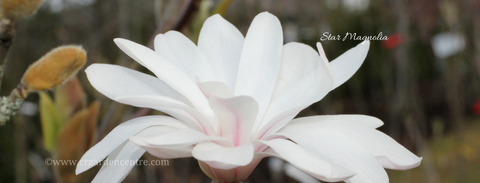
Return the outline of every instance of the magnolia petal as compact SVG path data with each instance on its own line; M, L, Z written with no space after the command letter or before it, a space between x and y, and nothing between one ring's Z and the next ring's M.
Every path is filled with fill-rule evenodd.
M149 138L144 138L143 141L147 144L151 146L172 148L173 147L182 147L189 146L205 141L213 141L224 146L232 147L233 145L230 139L225 138L216 136L208 136L200 132L193 129L188 128L184 128L173 132Z
M292 133L281 133L286 137L291 139L304 148L308 148L327 161L332 162L352 172L356 173L356 175L346 181L351 182L364 182L387 183L389 180L386 172L374 156L363 147L349 138L344 136L338 135L334 132L323 129L315 131L315 134L302 132L304 134Z
M325 160L321 157L296 144L291 141L283 139L275 139L268 141L260 141L269 146L273 150L272 155L281 158L290 163L301 170L320 180L332 182L341 181L350 178L355 174L343 168L335 165Z
M281 65L280 69L272 96L272 100L274 100L282 93L284 89L291 85L295 83L304 76L316 70L319 60L319 55L314 49L307 45L300 43L295 42L291 42L284 45L282 51L282 58Z
M216 80L208 61L205 58L202 53L198 48L192 41L182 34L176 31L169 31L164 34L160 34L156 36L154 41L155 51L162 57L167 60L181 70L193 81L197 76L203 81L211 81Z
M330 62L330 65L334 75L334 82L332 90L336 88L351 78L360 67L365 59L367 55L369 48L370 44L369 40L366 40L341 55L337 58ZM320 44L319 50L322 49L318 52L324 52Z
M182 95L158 78L127 68L115 65L105 64L91 64L85 71L89 81L95 89L111 99L113 99L124 96L139 95L158 95L168 97L186 104L191 105L189 101Z
M234 96L233 93L233 91L224 83L215 81L205 82L201 82L197 80L197 84L200 89L207 99L208 99L213 96L224 98L230 98Z
M156 75L160 79L184 96L191 102L193 106L204 113L208 117L213 118L213 113L208 106L208 102L199 89L193 79L190 78L186 75L174 65L169 62L163 58L158 54L152 50L143 46L128 40L118 38L114 40L118 47L128 55L142 65L146 67ZM212 121L215 119L211 119Z
M198 47L202 52L209 63L218 81L223 82L233 91L237 75L238 66L243 45L244 37L238 29L218 14L210 17L206 20L200 32L198 43Z
M226 147L222 146L210 141L207 141L200 143L195 146L192 152L193 157L200 161L207 163L210 167L220 169L230 169L235 168L239 166L245 166L252 162L254 154L254 148L252 143L248 143L235 147Z
M153 126L168 126L180 129L181 128L187 128L184 124L170 117L162 116L144 116L146 117L141 117L130 120L119 125L115 128L106 136L98 143L87 151L82 157L80 161L89 162L99 162L109 155L111 152L123 143L130 137L134 135L140 131L148 127ZM79 174L87 170L96 165L97 164L91 163L85 163L83 164L78 164L76 170L76 174Z
M237 96L239 97L227 98L211 97L209 100L210 106L215 113L218 119L222 123L219 123L220 136L232 139L234 146L239 146L237 145L243 144L249 140L252 130L253 124L257 115L258 109L258 105L255 100L251 97L247 96Z
M145 152L145 150L137 146L134 143L126 141L128 142L124 145L118 147L118 149L111 153L105 161L108 162L112 162L112 164L106 164L102 166L100 170L92 181L95 183L120 182L125 179L125 178L133 168L138 160Z
M235 96L244 95L251 96L258 102L259 110L255 124L257 126L263 118L264 113L269 104L281 64L281 59L283 40L282 29L279 20L267 11L256 16L251 24L245 39L239 63L236 83L234 92Z
M193 117L196 121L187 120L189 121L182 121L190 127L199 131L202 131L207 134L215 134L215 130L211 122L201 113L197 110L179 102L166 97L158 96L148 96L140 95L138 96L126 96L119 98L115 98L116 101L138 107L148 107L162 111L165 109L172 109L179 109L185 112L185 113L179 113L180 117L186 117L185 114Z

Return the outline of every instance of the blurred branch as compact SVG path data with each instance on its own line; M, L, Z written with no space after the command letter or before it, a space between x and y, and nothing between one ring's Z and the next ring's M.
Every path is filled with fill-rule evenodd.
M201 0L188 0L188 3L185 4L181 13L175 24L169 29L173 30L180 31L184 28L187 23L193 16L196 11L197 10ZM158 26L148 43L148 48L153 48L154 44L153 46L154 40L156 35L161 33L165 31L165 27L163 26Z
M15 25L16 21L5 16L2 16L1 20L0 18L0 63L1 61L0 70L0 90L5 70L5 67L7 63L7 59L6 58L11 45L15 36Z
M215 6L214 12L213 10L212 15L217 14L224 15L226 12L228 8L233 0L223 0L216 8Z

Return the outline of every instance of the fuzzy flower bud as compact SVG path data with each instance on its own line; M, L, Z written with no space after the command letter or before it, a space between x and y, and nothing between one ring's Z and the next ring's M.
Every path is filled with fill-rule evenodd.
M43 1L44 0L2 0L1 5L2 10L4 16L15 19L22 18L30 15L33 14Z
M82 47L78 46L62 46L52 50L41 58L36 62L30 66L24 75L21 82L26 87L29 92L36 91L44 90L48 90L58 86L67 81L78 72L79 69L85 64L86 60L86 53Z

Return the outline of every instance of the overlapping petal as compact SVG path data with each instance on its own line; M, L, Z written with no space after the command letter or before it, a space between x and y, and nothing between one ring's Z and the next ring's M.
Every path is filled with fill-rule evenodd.
M315 128L329 129L352 139L373 154L382 165L384 168L404 170L416 167L420 164L421 159L399 144L390 137L381 132L374 129L382 122L378 119L373 117L360 115L335 115L333 116L324 116L312 117L304 119L299 119L291 124L291 129L302 127L300 128L311 128L313 126L319 126Z
M202 93L197 86L194 80L186 75L178 68L163 58L158 54L152 50L143 46L128 40L118 38L114 40L118 47L128 55L139 63L147 68L151 71L160 79L184 96L190 101L195 108L204 113L206 117L213 121L213 113L208 106L208 101L204 98Z
M207 82L203 82L197 81L197 84L200 89L207 99L208 99L213 96L224 98L230 98L234 96L233 91L225 84L221 82L213 81Z
M299 145L310 149L327 160L335 160L336 164L357 174L346 182L388 182L388 178L383 167L392 167L398 169L412 168L418 166L421 160L392 139L384 134L371 127L378 126L378 119L371 117L368 122L368 117L358 118L364 120L353 121L351 115L344 118L341 115L337 116L320 116L294 119L293 123L280 130L279 134L291 139Z
M163 111L179 119L183 119L182 121L190 127L196 130L201 131L207 134L215 134L215 130L214 127L210 121L204 114L193 108L177 101L173 100L169 98L157 95L153 96L141 95L136 96L126 96L114 99L117 101L122 103L126 103L138 107L148 107L159 110L159 111Z
M131 142L126 141L124 144L118 147L111 153L105 161L112 162L112 164L108 164L103 165L95 177L91 182L98 183L117 182L121 182L128 174L135 165L135 163L145 152L145 150L137 146Z
M215 77L213 73L209 63L205 58L200 50L192 41L182 34L176 31L170 31L164 34L160 34L156 36L154 42L155 50L160 56L174 65L179 69L193 81L194 81L197 76L202 81L214 81Z
M275 83L280 69L283 40L282 29L279 21L276 17L269 13L265 12L266 13L261 13L255 17L250 26L244 42L239 64L234 94L235 96L242 95L252 96L257 102L259 106L259 110L255 124L254 129L257 127L263 118L264 113L269 105L272 93L275 87Z
M261 141L261 143L268 145L271 150L270 153L272 156L276 156L283 159L287 161L296 167L305 172L320 180L332 182L337 181L341 181L351 177L355 174L343 168L329 162L325 160L321 157L308 151L307 149L300 146L291 141L283 139L274 139L269 141Z
M281 128L298 114L302 110L308 106L322 99L330 90L334 81L333 76L327 61L321 58L317 52L314 49L307 45L296 43L292 43L284 46L282 60L282 68L281 72L277 81L277 87L281 88L276 97L272 99L270 106L267 110L263 121L257 133L257 138L260 134L264 134L268 131L271 131L267 135L272 133ZM305 64L299 65L294 62L306 62L311 64ZM290 67L297 68L292 71L288 71ZM285 114L289 114L283 118L277 118L280 116L285 116ZM305 68L313 66L317 66L314 68Z

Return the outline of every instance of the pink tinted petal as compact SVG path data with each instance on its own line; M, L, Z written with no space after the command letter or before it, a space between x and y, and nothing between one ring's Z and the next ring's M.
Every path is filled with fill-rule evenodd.
M218 118L221 123L219 123L220 136L228 138L232 140L235 147L245 143L249 141L250 136L252 129L258 110L258 106L256 102L252 97L246 96L239 96L232 98L225 98L211 97L209 100L211 108L213 109Z

